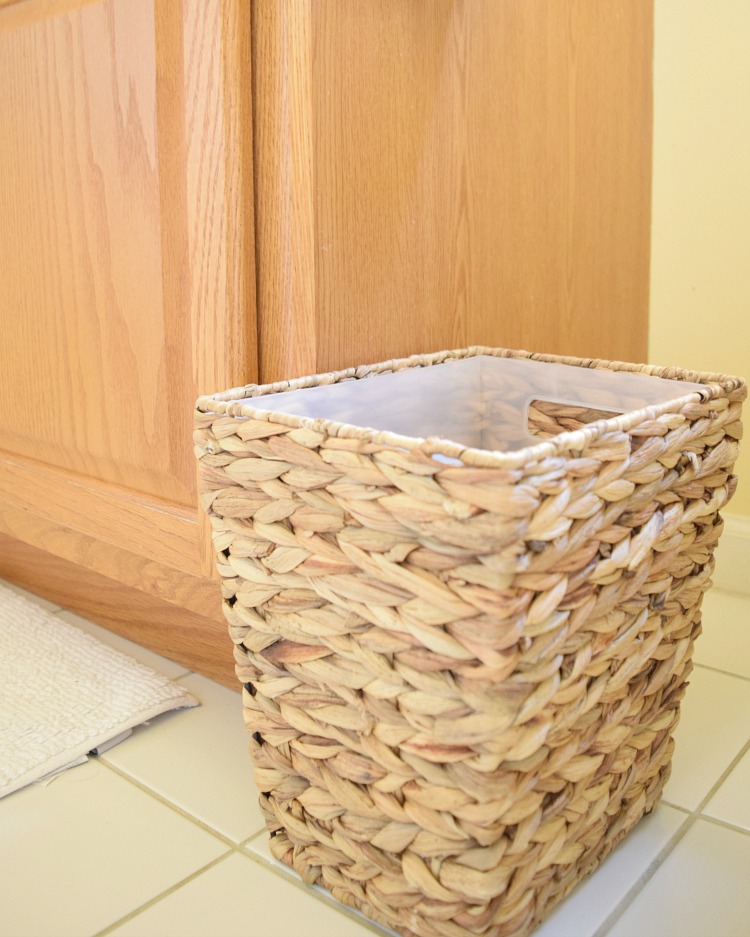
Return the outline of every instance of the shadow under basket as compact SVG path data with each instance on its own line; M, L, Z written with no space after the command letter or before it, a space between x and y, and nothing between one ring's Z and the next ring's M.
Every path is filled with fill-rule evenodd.
M406 936L526 935L652 809L669 774L676 725L722 523L719 514L733 493L744 381L722 375L471 347L265 386L252 385L199 399L195 423L203 507L211 517L217 562L243 696L256 781L274 855L345 903Z

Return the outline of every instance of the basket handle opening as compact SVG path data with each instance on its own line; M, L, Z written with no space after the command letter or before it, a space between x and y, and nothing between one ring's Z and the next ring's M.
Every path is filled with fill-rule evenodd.
M536 398L530 400L527 407L525 424L528 434L537 438L547 438L566 432L577 430L591 423L620 415L623 411L601 409L580 404Z

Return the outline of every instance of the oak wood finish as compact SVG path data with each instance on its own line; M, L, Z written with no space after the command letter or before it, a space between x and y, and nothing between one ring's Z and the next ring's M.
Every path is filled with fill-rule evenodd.
M41 516L32 515L20 508L4 504L0 513L0 532L25 544L81 566L131 588L139 590L153 597L219 622L223 620L220 608L220 589L218 583L210 579L183 573L148 557L63 526ZM35 566L40 586L43 586L43 567L36 561Z
M278 4L273 0L256 0L253 7L258 285L261 378L268 381L408 354L478 343L553 352L641 360L645 359L649 244L652 6L650 0L562 0L553 4L542 0L438 0L434 2L327 0ZM305 332L287 327L301 308Z
M4 511L9 505L21 508L31 516L44 517L62 524L70 530L86 534L98 541L129 550L174 569L201 576L203 561L199 547L199 522L195 510L181 507L149 496L18 457L12 458L0 454L0 505Z
M195 473L191 442L191 410L196 394L252 375L255 353L252 253L252 196L241 189L251 160L248 92L249 26L241 20L248 6L227 0L142 3L100 0L49 18L3 32L0 9L0 76L14 119L2 122L0 190L2 278L1 307L10 327L0 351L4 379L0 387L0 448L193 508L195 503ZM25 3L8 8L17 18Z
M158 641L163 653L179 642L183 661L207 674L230 674L233 666L204 522L197 509L191 416L196 395L252 379L256 371L249 0L93 0L21 0L0 5L0 79L5 107L0 127L0 306L4 336L0 354L0 522L14 578L22 575L15 558L35 549L33 567L22 576L27 587L42 593L64 565L68 604L150 646L149 627L167 628ZM86 594L90 571L108 584L109 605ZM155 617L150 627L136 617L153 608ZM211 652L211 635L223 638Z
M258 308L265 311L259 323L259 351L263 356L261 374L273 373L281 379L317 370L318 323L316 265L314 117L312 43L313 13L309 0L291 0L283 3L255 1L253 5L253 74L254 100L256 233Z
M191 389L189 339L165 304L162 271L160 186L157 154L155 25L153 6L106 0L4 32L0 38L0 80L11 96L13 119L3 123L0 250L4 267L2 307L16 312L0 354L5 377L1 390L2 449L186 505L191 501L190 453L179 423L162 431L163 418L155 401L182 403Z

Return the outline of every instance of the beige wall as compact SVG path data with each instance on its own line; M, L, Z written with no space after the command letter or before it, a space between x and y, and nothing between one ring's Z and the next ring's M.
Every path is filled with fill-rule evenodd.
M656 0L654 71L654 150L650 341L650 361L740 375L750 379L750 0ZM740 485L729 512L750 516L750 431L739 464ZM750 404L745 406L745 423L750 427Z

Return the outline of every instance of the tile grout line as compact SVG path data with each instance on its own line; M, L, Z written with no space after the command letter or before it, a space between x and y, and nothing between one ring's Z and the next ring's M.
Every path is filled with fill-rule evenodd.
M693 812L688 808L680 805L676 803L665 799L660 799L659 804L663 805L675 810L688 816L692 816Z
M750 836L750 829L739 826L730 821L726 821L719 818L706 815L701 815L696 818L706 822L706 823L714 825L745 836Z
M104 937L171 895L187 884L205 873L217 865L227 860L231 855L236 854L236 850L229 850L202 866L161 892L132 910L96 933L93 937Z
M269 835L267 828L263 828L249 837L240 844L240 848L246 848L253 842L257 839L264 835Z
M693 810L664 802L669 806L685 814L686 819L673 836L625 895L617 904L597 930L593 933L591 937L606 937L606 935L636 899L645 886L687 834L700 819L750 835L749 831L739 830L727 823L705 815L701 812L750 749L750 739L741 749L703 798Z
M646 885L693 826L699 818L694 814L688 814L682 824L656 857L646 868L593 934L590 937L604 937L624 914Z
M700 802L693 812L698 816L703 816L702 812L704 808L727 779L739 763L750 750L750 739L743 746L708 792Z
M118 776L154 799L161 804L182 817L220 841L229 848L236 851L240 849L241 844L236 842L207 823L173 802L166 797L108 761L103 757L97 757L97 761Z

